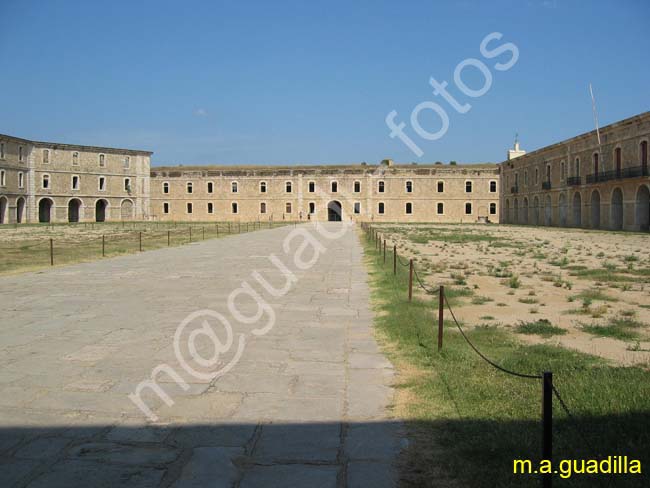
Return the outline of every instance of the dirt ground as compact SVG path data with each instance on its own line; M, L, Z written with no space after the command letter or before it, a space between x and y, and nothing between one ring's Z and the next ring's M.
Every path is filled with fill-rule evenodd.
M468 224L454 225L386 224L372 226L386 238L389 246L396 244L400 257L413 257L420 276L431 288L443 284L463 296L457 300L456 315L468 327L487 325L509 328L523 341L531 343L546 343L558 345L603 357L617 364L650 365L650 238L648 234L533 227Z

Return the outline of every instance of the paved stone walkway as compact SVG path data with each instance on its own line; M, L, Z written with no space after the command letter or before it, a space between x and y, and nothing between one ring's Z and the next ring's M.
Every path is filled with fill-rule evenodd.
M373 337L369 293L357 238L352 228L341 239L326 239L311 225L275 229L39 272L0 278L0 486L5 487L149 487L324 487L395 486L394 461L401 447L400 425L387 419L386 408L391 399L392 366L380 353ZM209 373L187 352L192 330L200 359L214 359L215 341L201 327L205 319L224 346L217 369L234 362L243 339L242 355L228 372L214 379L197 377L186 372L174 351L173 338L179 324L191 313L204 308L219 312L232 323L232 345L228 346L227 330L204 312L190 322L180 338L181 355L193 368ZM228 311L227 298L245 280L271 307L277 317L271 331L254 335L267 322L268 312L256 323L243 324ZM307 232L325 247L312 269L299 270L293 260L306 236L297 236L285 250L283 242L290 232ZM128 397L140 382L151 378L153 370L158 386L175 402L168 406L152 388L144 388L140 396L157 420L149 421ZM250 275L257 269L271 290L280 290L286 282L285 275L267 258L272 253L298 278L286 295L275 297ZM259 308L254 301L241 294L234 303L242 314L252 317ZM309 245L299 257L308 262L315 254ZM331 233L341 228L340 223L324 226Z

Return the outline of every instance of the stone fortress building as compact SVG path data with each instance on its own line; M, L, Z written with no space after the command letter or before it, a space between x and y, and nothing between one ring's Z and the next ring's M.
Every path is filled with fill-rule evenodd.
M449 223L487 221L509 223L631 230L648 230L650 216L648 161L648 141L650 137L650 111L601 128L598 135L593 131L526 154L516 142L504 163L463 165L423 164L394 164L390 159L376 165L234 166L150 167L151 152L31 141L0 134L0 223L117 221L124 220L186 221L349 220L384 222L436 222Z
M508 160L500 164L502 188L500 193L501 223L505 223L618 230L649 231L650 217L650 180L648 168L648 146L650 139L650 112L646 112L601 128L525 154L510 150Z

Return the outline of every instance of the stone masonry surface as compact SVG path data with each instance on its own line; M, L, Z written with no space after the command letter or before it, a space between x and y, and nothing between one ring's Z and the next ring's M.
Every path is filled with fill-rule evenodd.
M379 350L373 334L366 272L363 267L361 246L352 227L340 239L330 240L320 236L313 225L303 224L128 256L3 278L0 285L0 486L35 487L160 487L320 487L395 486L394 462L402 446L402 425L388 418L393 368ZM242 357L230 372L211 381L198 380L185 373L174 354L173 335L180 321L196 310L211 309L227 315L227 295L247 280L255 269L278 288L285 280L267 258L273 252L288 266L301 239L295 240L289 253L283 252L283 239L297 229L307 230L327 248L310 271L295 271L298 281L282 298L266 297L278 316L275 325L266 335L252 336L251 325L243 326L230 317L235 335L246 332L246 344ZM142 395L160 419L151 424L126 396L162 362L172 367L189 383L186 391L163 372L156 378L175 403L169 407L154 393ZM240 307L251 315L256 308L242 300ZM333 232L342 224L330 223L324 227Z

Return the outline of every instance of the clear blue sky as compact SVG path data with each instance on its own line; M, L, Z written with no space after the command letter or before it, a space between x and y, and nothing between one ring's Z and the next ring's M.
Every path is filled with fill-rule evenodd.
M594 128L587 83L593 82L601 125L650 110L650 4L647 0L589 1L542 0L482 1L255 1L72 1L0 0L0 107L0 132L27 138L154 150L154 164L267 164L376 162L388 156L398 161L501 161L517 130L524 148L531 150ZM408 122L413 107L426 100L438 102L449 113L450 128L444 137L434 142L419 139ZM469 99L454 86L453 73L457 63L473 57L486 62L494 79L490 90L480 98ZM494 62L507 62L508 54L486 61L479 52L480 40L493 31L504 33L500 43L513 42L519 49L519 60L509 71L495 71ZM405 130L425 153L418 159L400 140L390 138L384 117L392 110L398 111L397 122L407 122ZM428 78L451 82L448 90L462 103L471 101L472 109L462 116L433 94ZM421 113L421 124L433 132L440 124L431 111ZM483 79L470 67L464 79L469 87L479 88Z

